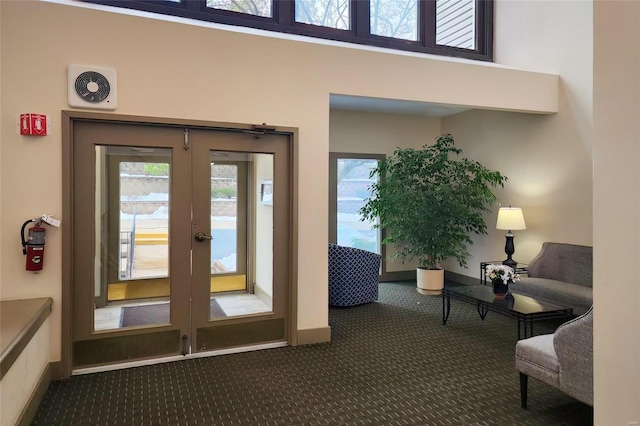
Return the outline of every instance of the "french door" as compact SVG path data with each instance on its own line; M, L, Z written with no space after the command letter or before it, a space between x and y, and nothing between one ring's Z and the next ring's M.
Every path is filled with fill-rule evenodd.
M269 343L287 343L290 317L291 156L289 136L276 134L257 135L238 131L86 121L74 122L72 144L72 264L71 271L72 311L71 364L74 369Z

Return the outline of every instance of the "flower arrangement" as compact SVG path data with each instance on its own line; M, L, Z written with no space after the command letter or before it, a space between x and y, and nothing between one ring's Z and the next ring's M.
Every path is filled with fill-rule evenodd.
M506 265L500 264L499 265L493 264L487 264L485 274L492 282L501 281L505 284L518 281L520 280L520 276L515 271L512 267Z

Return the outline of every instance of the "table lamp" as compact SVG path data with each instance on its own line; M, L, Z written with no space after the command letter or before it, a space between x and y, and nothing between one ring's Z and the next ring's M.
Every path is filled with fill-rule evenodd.
M501 207L498 213L496 229L501 230L508 230L506 237L505 252L507 255L507 259L502 263L515 269L517 262L511 258L515 251L513 239L514 239L513 230L525 230L526 226L522 210L521 208L508 206L510 207Z

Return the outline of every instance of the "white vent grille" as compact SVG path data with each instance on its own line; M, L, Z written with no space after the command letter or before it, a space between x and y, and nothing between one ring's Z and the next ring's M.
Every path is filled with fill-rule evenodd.
M110 68L76 65L69 65L68 70L68 103L71 107L97 109L112 110L116 109L117 105L117 75L115 70Z

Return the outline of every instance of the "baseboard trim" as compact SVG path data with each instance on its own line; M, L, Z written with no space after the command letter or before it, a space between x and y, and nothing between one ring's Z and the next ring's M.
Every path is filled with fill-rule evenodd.
M61 361L55 361L57 362L52 362L49 364L50 368L51 381L54 381L61 380L64 378L62 374L62 365Z
M331 341L331 328L327 326L322 328L310 329L298 330L297 335L297 344L302 345L318 343L326 343Z
M408 271L402 271L386 272L381 276L380 280L381 282L390 281L401 281L416 280L416 269ZM445 280L454 282L458 284L467 285L475 285L479 284L479 280L476 278L445 270Z
M381 275L380 282L389 281L399 281L416 280L416 269L406 271L401 271L385 272Z
M445 270L445 281L451 281L458 284L467 285L476 285L480 284L479 279L477 278L471 277L453 272Z
M38 408L43 399L51 381L51 366L49 363L42 374L27 403L23 408L19 416L16 424L19 426L29 426L34 418Z

